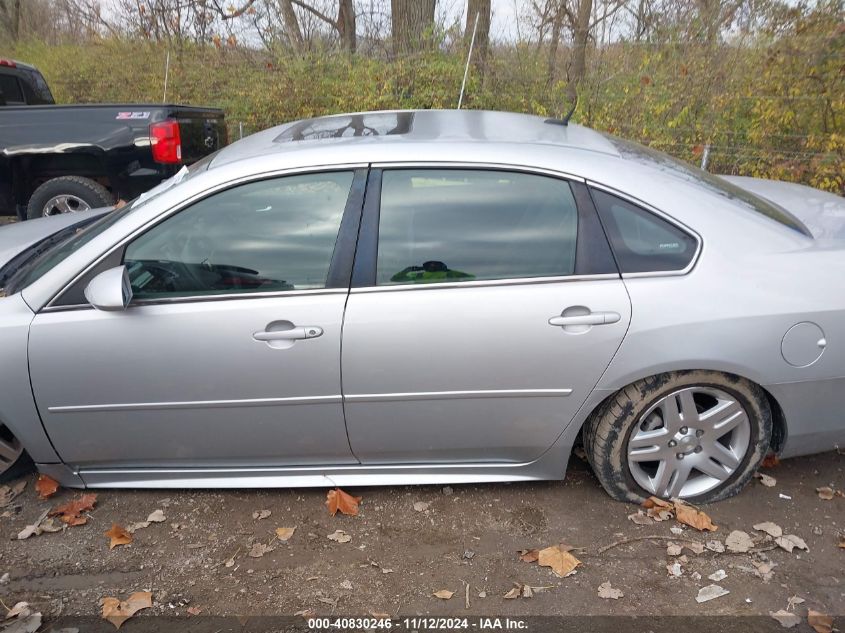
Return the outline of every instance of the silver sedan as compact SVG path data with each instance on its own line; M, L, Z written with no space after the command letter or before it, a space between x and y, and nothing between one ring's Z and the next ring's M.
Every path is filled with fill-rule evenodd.
M7 480L34 464L68 487L244 487L441 483L560 479L574 446L581 442L600 483L615 498L636 501L650 495L714 502L738 492L768 453L791 456L823 451L845 442L841 395L845 390L845 304L845 205L840 197L788 183L716 177L630 142L555 120L499 112L419 111L342 115L294 122L248 137L209 157L118 210L98 210L27 222L0 229L0 471Z

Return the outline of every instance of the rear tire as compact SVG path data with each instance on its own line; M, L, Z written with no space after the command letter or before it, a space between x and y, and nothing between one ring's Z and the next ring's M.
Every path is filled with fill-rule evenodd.
M584 448L596 476L610 496L621 501L640 503L650 496L683 498L693 503L710 503L734 496L747 484L769 450L773 423L768 399L760 387L741 377L712 371L694 370L664 373L641 380L624 388L606 400L587 423L584 430Z
M34 219L46 216L95 208L112 206L115 202L114 197L104 186L90 179L77 176L64 176L51 179L38 187L31 196L27 208L27 219Z

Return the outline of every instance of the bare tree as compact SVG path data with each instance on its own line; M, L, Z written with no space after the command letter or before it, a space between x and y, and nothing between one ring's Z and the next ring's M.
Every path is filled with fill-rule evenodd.
M424 50L428 46L431 33L434 27L436 0L391 0L391 35L393 54L397 56L411 54Z
M485 65L489 52L489 39L491 19L491 0L468 0L467 7L467 17L465 33L464 35L465 45L469 46L475 27L475 40L473 58L477 67L481 68ZM476 19L478 23L476 28Z
M14 43L20 36L22 13L21 0L0 0L0 25Z

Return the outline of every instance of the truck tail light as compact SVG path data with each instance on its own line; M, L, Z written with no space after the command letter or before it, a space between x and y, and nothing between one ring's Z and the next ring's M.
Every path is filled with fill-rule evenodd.
M181 138L179 125L177 121L168 120L150 124L150 136L153 159L159 163L165 163L169 164L180 163L182 158Z
M2 66L14 68L17 66L16 65L15 61L8 59L0 59L0 66Z

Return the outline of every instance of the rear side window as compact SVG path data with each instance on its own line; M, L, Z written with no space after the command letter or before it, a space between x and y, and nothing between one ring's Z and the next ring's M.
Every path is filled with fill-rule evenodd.
M691 262L696 253L697 243L695 238L669 222L625 200L600 190L591 190L595 204L622 273L678 271L685 269Z
M577 228L577 209L569 184L563 180L530 174L495 171L418 169L414 170L387 170L383 175L379 227L379 240L376 278L378 285L437 283L571 275L574 271Z
M27 100L32 104L41 105L54 103L53 97L45 80L38 70L23 69L22 71L26 78L26 85L32 93L31 98Z
M24 103L23 95L20 86L16 77L12 75L0 74L0 92L2 92L3 97L8 104Z

